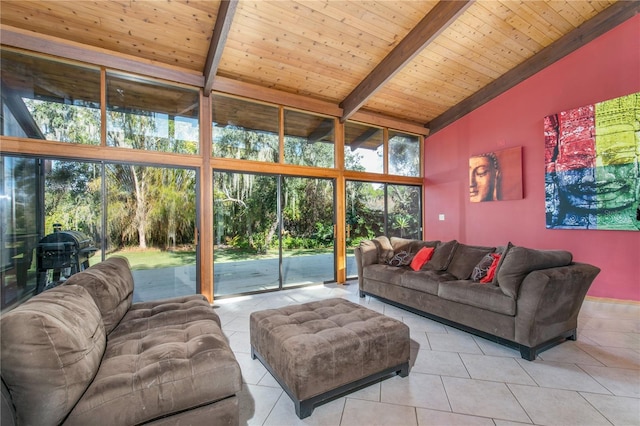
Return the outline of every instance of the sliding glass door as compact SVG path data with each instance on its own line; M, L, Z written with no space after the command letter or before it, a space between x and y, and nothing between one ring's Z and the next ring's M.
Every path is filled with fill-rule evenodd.
M353 251L363 240L371 239L381 235L419 239L422 235L422 199L420 186L354 181L346 181L346 217L347 277L357 277L357 271Z
M289 177L283 177L283 187L282 196L283 200L282 229L282 275L283 287L288 287L307 284L335 281L334 221L334 189L333 180L325 179Z
M128 258L135 281L134 302L194 294L199 292L198 280L196 231L197 215L196 201L197 185L195 169L168 167L156 167L131 164L105 164L106 197L106 257L121 256Z
M278 208L278 190L279 180L277 176L226 172L214 172L214 292L216 296L254 292L279 288L279 261L277 247L279 225Z
M216 297L257 292L335 280L334 227L334 180L299 177L229 172L214 172L214 293Z
M38 212L41 207L39 192L39 164L37 159L6 156L0 156L0 310L4 310L20 303L35 294L37 285L36 260L36 248L42 232L38 218Z

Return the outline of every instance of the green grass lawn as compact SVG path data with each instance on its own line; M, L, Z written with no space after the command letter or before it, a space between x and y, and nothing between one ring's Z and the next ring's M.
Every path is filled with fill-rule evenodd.
M125 249L112 252L107 255L107 257L116 256L122 256L128 258L132 270L141 270L168 267L173 267L196 264L196 255L194 250L184 250L172 251L149 248L143 250L136 248L134 249ZM214 250L214 258L216 263L237 262L237 261L261 259L270 259L278 257L278 250L270 250L265 254L256 254L254 250L231 248L222 248ZM328 253L333 253L333 249L293 249L283 251L283 257L303 256L310 255ZM94 256L90 258L90 266L100 262L101 258L101 253L99 250ZM354 249L348 249L346 254L352 254Z
M143 250L137 249L126 249L110 252L106 257L119 256L126 257L130 264L132 270L139 270L152 269L166 267L174 267L188 265L192 265L196 263L196 256L195 251L191 250L179 251L169 251L152 248ZM90 258L90 265L98 264L101 260L101 253L99 250L94 256Z

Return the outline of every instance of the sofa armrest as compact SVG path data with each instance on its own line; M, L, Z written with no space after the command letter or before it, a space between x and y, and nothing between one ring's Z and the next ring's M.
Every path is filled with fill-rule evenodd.
M566 266L531 271L525 278L521 285L517 301L517 309L515 333L515 342L533 347L577 328L577 317L587 292L590 286L600 271L597 267L582 263L573 263Z
M363 280L363 271L366 266L373 264L377 264L379 260L379 253L378 246L371 241L363 241L360 245L354 249L354 251L357 268L359 287L362 290Z

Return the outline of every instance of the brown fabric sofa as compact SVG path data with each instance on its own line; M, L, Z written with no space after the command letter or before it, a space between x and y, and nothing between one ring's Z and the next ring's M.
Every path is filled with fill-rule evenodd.
M567 339L575 340L578 314L587 291L601 269L591 265L573 262L571 253L561 250L538 250L518 246L488 247L467 245L454 240L446 242L411 240L384 236L362 242L355 250L360 296L371 295L408 310L520 350L523 359L534 360L538 352ZM407 266L390 266L390 260L400 253L415 253L422 247L434 247L433 257L417 272ZM486 255L495 252L502 254L492 282L482 283L471 280L474 269Z
M127 259L114 257L74 275L63 285L41 293L0 318L2 391L1 425L121 425L152 424L156 425L195 424L237 425L239 420L238 393L241 388L241 374L239 366L221 329L220 320L204 297L196 295L132 304L133 280Z

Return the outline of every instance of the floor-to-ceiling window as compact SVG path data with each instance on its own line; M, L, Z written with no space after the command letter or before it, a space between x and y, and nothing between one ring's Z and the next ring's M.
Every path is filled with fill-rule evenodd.
M359 233L364 226L376 234L413 236L420 229L421 191L421 137L388 128L389 119L373 125L355 121L340 122L334 109L303 102L284 104L269 94L243 92L248 98L215 92L206 102L199 87L172 79L174 74L160 72L155 78L117 71L112 68L2 48L2 88L0 124L6 154L36 161L39 174L36 213L39 239L51 232L54 223L60 223L62 229L77 229L92 237L98 249L90 262L115 254L127 256L135 272L177 267L173 272L164 271L159 278L135 279L138 287L147 282L152 290L137 300L199 291L198 274L205 275L204 291L208 297L262 290L226 290L224 268L220 265L229 247L259 251L277 251L276 274L264 267L263 289L345 279L344 252L366 234ZM236 223L243 201L227 192L231 185L218 186L219 175L231 181L254 181L241 191L250 194L261 179L272 180L276 193L256 192L263 215L252 222ZM365 225L351 207L378 209L374 197L382 189L382 212ZM373 186L349 202L350 181ZM198 266L198 244L203 237L208 257ZM165 293L157 283L160 277L172 280ZM201 131L201 122L210 118L211 130ZM17 248L6 247L3 257ZM245 282L252 283L252 274L247 274ZM346 258L348 271L354 259Z
M355 277L357 273L353 251L361 241L383 235L390 237L415 238L419 240L422 236L422 186L402 183L402 177L416 178L420 176L421 165L420 154L420 137L390 129L381 128L354 122L346 122L345 127L344 160L346 170L366 173L367 181L348 179L345 186L346 256L346 265L347 277ZM372 180L371 174L381 175L379 180Z
M317 176L320 169L335 170L335 118L327 117L217 94L213 99L212 110L213 155L224 160L243 160L231 164L237 171L222 171L214 169L214 295L220 296L278 289L335 280L335 184L333 178ZM295 173L283 174L276 172L292 170L295 166Z
M10 288L5 294L17 297L14 287L31 289L32 274L37 282L36 292L61 283L75 270L71 268L57 268L55 262L38 263L38 244L45 246L40 240L57 231L71 231L83 234L93 247L88 263L95 263L107 257L117 255L126 257L130 262L135 280L134 301L197 293L199 289L197 261L198 175L196 165L200 146L199 113L200 94L197 89L85 65L2 49L2 108L0 116L2 136L24 138L19 143L29 151L29 156L3 156L3 215L3 288ZM35 250L17 247L18 236L25 233L23 223L27 216L36 224L29 245ZM24 267L15 267L18 257L21 265L26 264L33 251L25 285ZM33 143L40 144L40 150L29 149Z

